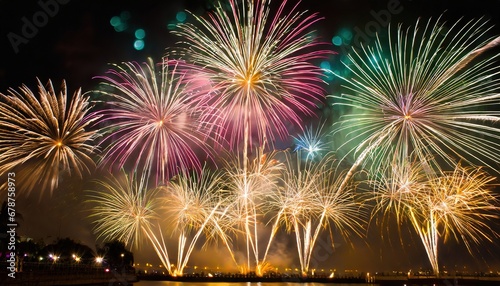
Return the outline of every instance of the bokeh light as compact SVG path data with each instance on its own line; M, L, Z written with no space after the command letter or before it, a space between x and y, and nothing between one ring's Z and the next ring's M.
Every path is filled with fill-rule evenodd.
M122 11L120 14L120 18L125 21L130 19L131 17L131 15L129 11Z
M130 12L126 11L124 11L120 13L120 16L114 16L110 19L110 23L112 27L113 26L116 32L121 32L125 31L128 27L127 20L131 19L130 18Z
M352 32L348 29L345 28L341 30L339 34L340 34L343 39L351 41L349 40L351 40L353 36Z
M113 27L116 27L120 25L121 24L121 20L120 17L116 16L115 16L111 18L110 23Z
M327 61L322 61L320 65L320 68L324 70L329 70L327 71L331 70L331 64Z
M342 38L339 36L334 36L332 39L332 43L337 46L341 46L343 41L342 42Z
M168 30L174 30L176 28L177 24L176 22L172 21L171 21L166 24L168 25L166 25Z
M146 34L144 30L145 29L136 29L134 34L135 34L136 39L140 40L144 39L144 38Z
M143 40L138 39L138 41L137 39L134 43L134 48L137 50L142 50L144 48L145 44Z
M119 23L121 24L115 27L114 28L116 32L122 32L126 30L128 26L127 24L122 22L123 23Z
M182 23L183 22L186 20L187 16L187 14L185 12L181 11L177 13L176 16L177 21Z

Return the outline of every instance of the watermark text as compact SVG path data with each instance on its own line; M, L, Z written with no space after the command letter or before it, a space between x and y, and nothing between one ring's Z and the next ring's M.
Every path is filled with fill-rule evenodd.
M66 4L71 0L40 0L37 2L41 9L37 11L30 17L23 16L21 19L22 25L20 32L16 33L11 31L6 35L16 55L19 51L19 46L22 44L27 44L29 40L35 37L38 33L40 29L47 25L49 19L57 15L60 9L60 5Z
M8 264L7 269L8 270L7 275L11 278L15 278L17 260L16 262L16 231L17 225L15 216L17 215L15 210L16 206L16 180L14 172L9 172L7 178L7 183L8 189L7 196L7 212L8 216L7 231L8 244L7 249L8 249L7 254L8 258L7 260Z

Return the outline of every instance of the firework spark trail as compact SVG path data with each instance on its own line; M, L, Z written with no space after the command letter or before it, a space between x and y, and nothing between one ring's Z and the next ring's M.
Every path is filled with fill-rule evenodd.
M371 174L368 183L372 191L367 193L366 201L374 201L375 203L372 213L371 219L376 218L379 214L383 214L383 219L387 219L394 214L398 225L407 220L406 213L408 206L412 204L417 192L423 189L423 184L436 176L424 171L425 162L421 162L414 159L413 161L405 160L401 162L390 162L386 163L384 168L375 173Z
M209 236L207 241L215 238L210 236L220 236L230 251L230 255L234 258L227 237L220 232L231 230L224 221L224 210L223 205L227 204L223 194L228 192L221 188L223 184L221 172L210 172L205 166L199 174L180 173L165 185L154 189L146 190L147 182L135 176L125 176L124 180L113 178L97 182L100 190L90 191L88 203L93 204L91 217L96 225L95 230L99 237L107 239L118 239L137 247L145 236L153 246L164 267L168 270L170 275L181 276L187 264L196 244L203 235ZM164 235L165 231L177 236L177 263L175 268L170 260L171 244L165 241Z
M168 252L167 243L166 245L165 240L159 224L157 224L157 230L158 235L156 235L154 230L150 228L143 229L146 236L147 236L164 267L166 268L169 274L174 274L170 260Z
M454 171L445 173L444 175L430 181L423 191L417 193L416 200L417 206L411 210L411 222L419 234L427 253L435 274L439 276L438 253L438 239L443 236L445 241L451 236L457 241L462 240L471 254L471 242L479 244L482 238L492 242L491 235L497 235L486 222L499 217L498 199L490 189L490 184L496 179L479 168L457 166Z
M287 167L284 173L284 186L280 192L275 192L270 198L267 208L278 210L273 220L278 221L289 231L295 233L298 252L302 275L308 275L311 258L318 237L322 230L334 227L341 233L344 238L348 237L351 231L359 235L362 228L363 216L360 210L360 204L354 200L352 189L339 189L343 177L336 173L335 163L332 154L328 154L320 162L306 161L303 165L298 152L294 160L291 155L287 153Z
M295 146L294 151L297 151L306 153L305 161L310 160L320 159L324 153L328 152L329 138L330 133L328 131L324 131L325 125L325 121L316 127L310 126L306 127L303 133L296 136L292 136L294 140Z
M46 190L53 191L57 188L62 175L66 173L70 175L74 173L81 178L84 172L90 172L90 168L95 166L91 156L96 148L90 143L97 137L97 131L89 131L93 124L99 117L90 112L91 105L87 96L82 95L80 90L75 91L69 103L66 84L63 80L60 92L56 95L51 80L45 88L38 79L38 97L28 87L23 85L18 91L10 89L7 95L0 93L0 154L0 174L12 171L16 171L23 189L29 194L35 187L40 189L40 195Z
M188 67L191 74L196 74L196 68L178 61L168 60L161 64L161 75L157 74L153 63L151 59L148 64L140 65L136 63L125 63L108 72L109 76L101 77L113 91L101 91L112 98L106 102L109 107L101 112L103 116L100 122L106 125L103 129L108 134L100 144L107 144L101 164L120 168L125 167L127 163L133 163L133 170L144 169L143 181L152 174L156 177L157 184L166 180L178 172L193 167L201 170L201 164L194 148L198 148L209 154L206 143L207 137L206 132L200 128L198 117L204 105L203 98L208 82L188 74Z
M177 268L173 274L182 276L191 254L199 238L204 232L209 234L208 228L214 228L218 231L221 229L217 214L221 211L222 207L225 203L223 196L227 191L223 189L222 172L210 172L206 166L202 171L200 175L181 173L172 180L164 187L165 191L165 196L164 207L169 221L173 222L172 228L174 233L178 232L178 253ZM192 233L191 241L189 239Z
M94 231L98 234L98 238L110 239L117 239L124 242L129 245L139 246L144 235L148 238L165 268L172 273L170 260L166 246L159 224L161 201L161 193L159 189L146 190L147 183L142 180L137 180L136 175L128 176L123 171L123 178L110 177L105 180L96 181L98 190L89 190L87 203L94 205L91 207L92 213L90 216L94 221L95 226Z
M496 195L490 191L490 185L495 179L480 168L456 166L454 171L435 174L431 176L423 170L424 164L404 162L392 171L388 167L371 183L374 188L373 198L377 203L372 214L372 217L382 212L385 217L395 212L398 224L407 221L412 225L422 242L435 275L439 275L438 250L439 238L444 237L445 242L450 236L459 241L463 241L471 254L472 254L470 241L479 245L481 239L492 241L491 235L496 235L495 231L485 222L498 217L500 209Z
M257 275L263 275L261 271L266 262L267 250L263 257L260 256L259 240L258 225L259 221L263 215L261 211L265 198L269 193L278 188L279 178L284 165L275 159L279 152L263 153L264 148L260 148L255 159L251 161L246 172L238 156L232 160L228 160L225 168L228 179L228 188L230 191L228 202L230 202L227 213L234 218L233 223L239 224L243 231L247 245L247 269L249 272L251 268L249 259L253 256ZM271 232L268 241L268 248L274 238L275 232Z
M284 139L289 134L284 122L300 124L301 120L296 110L310 115L315 102L324 98L321 86L322 70L309 62L315 59L324 57L331 52L321 49L311 50L321 44L308 29L321 18L316 15L306 16L295 7L286 15L284 11L287 1L283 1L275 15L270 19L269 1L246 1L240 6L231 0L231 11L227 12L220 5L216 7L216 11L207 18L194 16L200 27L190 23L180 24L174 33L182 37L181 48L174 52L205 68L206 75L214 85L212 107L212 113L206 113L207 122L219 122L217 133L223 136L230 135L230 146L238 145L241 140L247 141L244 132L246 124L252 134L257 133L260 144L266 136L271 142L275 141L275 132Z
M216 11L205 18L194 16L199 26L190 23L180 24L174 33L182 38L179 49L172 51L205 68L203 71L213 86L210 102L211 110L204 113L202 121L214 123L210 128L216 135L228 140L230 148L243 147L243 189L249 190L248 165L248 150L252 148L252 139L256 136L260 147L275 140L275 132L283 139L289 134L285 122L299 125L301 121L299 113L311 114L314 103L323 98L322 79L322 71L309 61L324 57L331 52L322 49L316 50L310 49L322 45L308 29L320 19L316 14L308 16L303 12L298 12L295 5L287 15L284 11L288 1L283 1L274 15L270 17L270 1L245 1L240 5L235 0L230 0L231 11L225 11L221 4L216 7ZM257 222L247 217L244 228L247 233L247 269L250 269L250 248L258 266ZM247 212L253 210L252 202L248 201L243 205ZM255 236L254 241L249 240L251 236Z
M397 161L407 158L410 153L415 153L422 161L430 157L434 158L426 169L431 170L442 161L453 167L459 159L471 163L480 163L494 169L493 164L500 161L499 147L500 129L495 125L500 119L500 111L490 108L500 103L499 78L500 69L495 63L499 55L479 57L487 50L498 45L499 39L485 37L490 28L485 27L486 23L481 20L467 22L460 27L462 20L454 24L447 30L444 24L439 24L439 19L434 23L430 20L422 29L418 21L413 30L404 31L399 25L395 39L389 30L388 50L378 37L375 47L362 47L361 51L355 51L349 55L350 64L345 65L353 74L352 79L344 78L348 92L340 96L331 96L337 101L335 104L353 108L353 114L345 116L341 121L337 132L347 132L351 137L344 145L360 140L359 145L349 151L364 150L363 155L357 159L354 168L361 164L369 165L364 155L372 160L371 170L376 170L390 157Z
M216 242L220 239L230 255L232 260L236 266L239 266L234 254L232 240L231 236L235 234L239 230L234 227L234 217L231 216L229 212L231 210L227 207L227 203L221 203L222 209L215 212L209 224L206 225L206 238L207 240L205 245L207 245L212 241ZM222 197L223 202L227 202L227 200Z

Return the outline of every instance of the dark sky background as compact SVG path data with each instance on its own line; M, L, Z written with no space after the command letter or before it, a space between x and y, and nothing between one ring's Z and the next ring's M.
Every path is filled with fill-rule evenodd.
M59 3L50 15L40 16L43 10L38 1L0 0L0 92L4 93L9 87L17 88L23 83L35 90L37 77L45 84L49 78L58 87L63 78L67 81L69 94L81 87L84 92L97 89L98 80L92 78L101 75L109 68L108 63L119 63L125 61L145 61L148 56L158 60L165 54L165 49L172 46L178 39L168 31L168 23L175 23L177 13L186 9L200 15L209 10L214 0L141 1L113 0L96 1L60 0L43 0L39 2ZM328 42L344 28L353 32L352 46L358 39L373 39L368 35L376 30L382 32L386 30L388 15L391 22L413 25L420 16L426 21L429 17L437 18L444 12L443 18L452 23L461 17L467 20L483 17L490 20L494 27L490 35L500 35L500 1L440 1L394 0L372 1L326 0L302 0L300 8L319 13L324 19L314 27L323 40ZM17 198L18 210L23 216L18 234L51 243L56 237L69 237L91 246L95 246L95 236L82 203L88 182L87 178L77 183L70 181L52 195L44 194L41 198L37 194ZM409 237L402 247L397 234L388 235L388 231L370 230L366 239L353 239L352 245L340 240L334 252L325 249L326 257L320 264L323 268L351 269L355 268L366 271L398 269L404 271L421 267L430 268L418 237L408 235L403 228L404 237ZM468 255L464 245L457 247L452 243L441 248L441 264L453 269L465 266L485 270L490 267L500 271L499 247L497 242L477 248L474 257ZM276 241L279 251L273 255L276 262L286 255L295 255L292 236L281 235ZM205 252L195 254L191 259L213 266L213 252L220 252L221 256L225 254L224 249L211 248ZM156 256L147 245L140 250L135 250L136 260L140 263L157 261ZM110 18L129 13L126 30L118 33L110 24ZM134 31L138 28L145 29L144 50L134 50ZM39 25L35 30L26 31L23 17L33 23L35 15ZM11 43L14 35L25 38L16 47ZM327 89L328 94L338 92L334 81ZM342 55L346 51L332 45L331 49ZM227 263L218 262L222 267ZM194 21L188 16L187 21ZM391 14L390 10L398 11Z

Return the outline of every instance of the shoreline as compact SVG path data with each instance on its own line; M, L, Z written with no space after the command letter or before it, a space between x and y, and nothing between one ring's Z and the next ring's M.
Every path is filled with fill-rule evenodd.
M333 278L325 277L292 277L288 276L264 277L249 277L227 276L204 277L200 276L195 276L175 277L163 275L143 275L137 275L138 281L164 281L177 282L200 283L214 282L227 283L238 283L245 282L256 283L260 282L273 283L312 283L335 284L361 284L387 286L406 285L441 285L448 286L452 285L457 286L467 285L488 286L496 286L500 285L500 277L444 277L440 278L432 277L397 277L385 276L375 277L369 281L365 278L357 277L337 277Z

